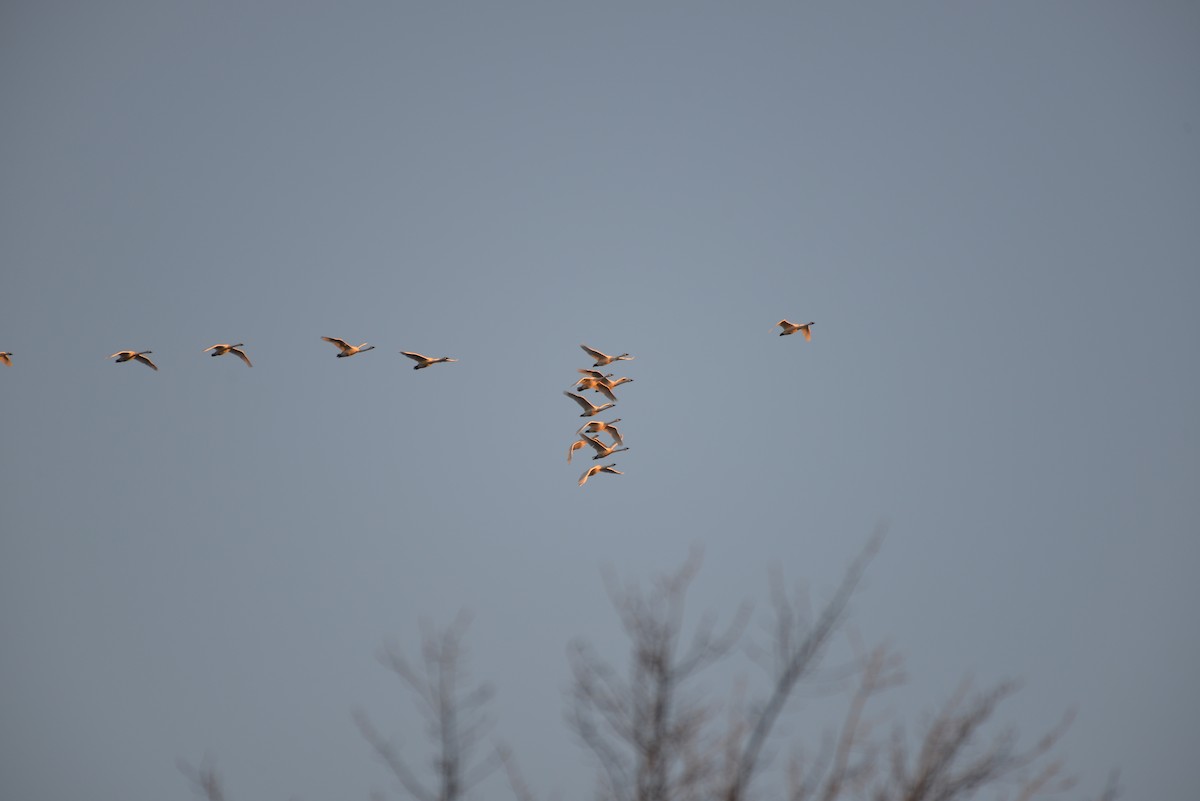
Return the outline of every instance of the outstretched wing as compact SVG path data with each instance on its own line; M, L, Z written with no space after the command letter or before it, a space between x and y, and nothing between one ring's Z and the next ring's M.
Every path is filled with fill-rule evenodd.
M596 438L584 434L583 437L592 448L598 453L597 459L605 455L610 451L609 447L605 445Z
M584 411L589 411L595 408L594 405L581 396L564 390L563 394L575 400Z
M610 434L612 436L615 445L623 445L623 439L618 430L613 424L609 423L604 426L603 431Z
M414 352L401 352L401 354L415 361L420 362L428 362L431 360L421 354Z
M247 367L252 367L252 365L246 354L241 350L237 348L231 348L230 352L236 355L245 363Z
M351 346L345 341L339 338L325 337L323 335L322 339L333 344L344 352L351 349Z
M601 393L611 401L615 403L617 399L611 390L610 386L600 381L595 381L589 388Z

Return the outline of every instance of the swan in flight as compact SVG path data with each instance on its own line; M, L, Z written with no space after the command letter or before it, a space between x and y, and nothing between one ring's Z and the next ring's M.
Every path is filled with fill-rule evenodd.
M810 326L816 323L811 321L804 324L794 324L784 319L775 324L783 329L779 336L784 336L794 334L798 332L802 333L806 341L811 341L811 337Z
M458 360L448 357L427 357L415 352L403 352L399 352L412 360L419 362L412 368L415 370L426 368L434 364L454 362Z
M583 410L581 417L589 417L616 405L613 403L606 403L600 406L595 406L581 396L565 390L563 394L575 400Z
M590 356L595 359L594 366L598 367L606 365L618 360L631 360L636 358L626 353L615 356L610 356L581 343L581 348Z
M351 346L345 341L341 339L329 337L322 337L323 340L332 343L342 351L336 356L339 358L349 357L359 353L373 349L376 347L365 342L357 346Z
M603 378L583 377L576 384L576 388L582 390L592 389L604 395L610 400L615 402L617 399L615 395L612 391L616 387L624 383L628 383L634 380L625 376L614 381L608 378Z
M126 362L132 360L138 361L150 367L156 371L158 370L157 366L149 359L145 355L153 352L148 350L143 352L127 351L121 351L113 354L108 358L115 358L116 363Z
M239 357L245 363L248 368L253 366L244 351L239 349L244 347L244 343L238 343L236 344L217 344L205 349L203 352L213 351L210 355L214 357L232 353Z
M610 446L603 443L596 438L584 434L582 439L595 450L597 455L593 456L593 460L605 458L617 452L629 450L629 447L619 447L615 444Z
M587 377L581 379L576 383L575 388L581 391L591 389L601 393L611 401L615 402L617 400L615 395L611 390L611 386L606 380Z
M578 486L582 487L590 477L599 473L604 472L623 475L622 471L616 470L616 463L608 465L596 465L589 468L579 479Z
M12 364L11 360L12 352L0 352L0 362L7 366L11 366Z
M604 432L609 434L617 445L623 445L623 439L614 423L620 422L621 418L616 418L610 422L596 421L589 421L576 432L581 436L584 432L595 433Z

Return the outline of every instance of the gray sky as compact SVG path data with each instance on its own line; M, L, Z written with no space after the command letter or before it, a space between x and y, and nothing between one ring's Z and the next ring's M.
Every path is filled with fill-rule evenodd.
M761 597L769 564L825 593L881 520L890 533L855 603L854 629L903 651L911 679L886 705L912 724L970 672L982 684L1019 676L1025 688L998 716L1033 739L1073 705L1080 713L1061 750L1091 792L1118 766L1129 798L1192 800L1197 785L1200 430L1195 321L1200 291L1200 14L1192 3L764 3L7 2L0 6L0 348L17 355L0 373L0 638L0 796L26 799L187 797L174 761L214 755L233 798L357 798L393 785L350 720L356 705L413 747L422 734L397 681L374 659L385 640L416 647L422 617L441 623L469 608L474 675L497 685L493 715L536 789L579 796L593 769L561 721L568 641L584 635L621 663L623 645L599 575L605 564L634 579L676 567L698 543L706 558L692 597L696 613ZM564 463L579 412L561 393L587 363L578 343L638 356L619 366L624 472L576 488L580 462ZM199 352L215 342L245 342L255 368ZM456 356L461 362L414 373L400 349ZM321 335L377 344L376 351L339 361ZM125 348L153 350L160 372L104 359ZM816 321L811 344L770 330L779 318ZM801 703L788 720L793 732L820 731Z

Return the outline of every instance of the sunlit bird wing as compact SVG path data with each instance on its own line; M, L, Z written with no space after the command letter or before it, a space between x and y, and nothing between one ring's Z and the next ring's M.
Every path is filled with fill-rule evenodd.
M596 407L584 398L574 393L565 390L563 394L571 398L577 402L584 411L590 411L595 409Z
M581 343L581 348L588 354L597 360L605 359L608 358L606 354L582 344Z

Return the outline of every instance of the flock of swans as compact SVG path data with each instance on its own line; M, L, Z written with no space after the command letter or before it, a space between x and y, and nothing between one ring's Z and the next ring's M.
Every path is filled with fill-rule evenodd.
M230 354L237 356L248 368L253 366L243 347L244 343L229 344L221 343L210 346L202 351L214 357ZM157 371L157 365L147 356L154 352L150 350L141 351L123 350L114 353L107 357L113 359L118 363L137 361ZM344 340L332 337L322 337L323 340L335 345L339 349L338 358L348 357L376 348L364 342L357 346L352 346ZM416 352L400 351L401 354L417 362L413 369L423 369L435 364L453 362L458 360L448 357L428 357ZM2 351L0 355L0 363L6 366L12 366L12 352Z
M244 343L229 344L220 342L201 351L215 357L232 353L243 361L248 368L253 366L244 349ZM338 348L337 358L345 358L374 349L376 347L365 342L355 346L339 338L331 337L321 337ZM147 357L154 352L149 350L142 351L124 350L109 355L117 363L137 361L157 371L158 367ZM417 362L413 369L418 370L435 364L456 362L457 359L446 357L428 357L416 352L400 351L401 354ZM0 352L0 363L11 367L13 352Z
M570 463L575 451L590 446L595 452L594 461L607 458L618 452L629 450L615 424L621 420L617 418L609 422L595 420L587 422L575 433L580 438L570 444L566 460ZM577 381L575 388L580 391L593 390L609 400L598 406L576 392L564 391L564 395L573 399L582 409L581 417L592 417L616 405L615 387L634 380L627 377L613 379L613 373L603 373L595 369L578 369L584 377ZM611 356L585 345L580 346L594 361L593 368L599 368L618 361L631 360L635 358L627 353ZM811 341L811 331L812 321L800 324L790 322L785 318L775 324L781 329L779 337L800 333L806 341ZM601 473L623 474L614 463L606 465L596 465L589 468L579 477L578 486L583 487L591 477ZM601 433L609 435L612 444L606 444L598 438Z
M596 420L587 422L575 434L581 438L573 442L568 449L567 460L570 464L575 451L590 446L596 452L592 459L597 460L607 458L618 452L629 450L615 426L620 417L609 422ZM613 380L613 373L603 373L597 370L584 368L577 371L584 376L577 381L574 388L580 391L595 391L610 400L597 407L577 392L564 391L564 395L573 399L582 409L581 417L592 417L616 405L616 399L613 389L620 384L632 382L632 378L624 377ZM580 346L594 361L593 368L605 366L620 361L631 360L635 358L626 352L612 357L585 344ZM593 476L603 472L621 475L615 463L607 465L594 465L582 474L578 482L580 488ZM606 433L612 440L612 445L606 444L596 436L589 436L588 432L595 434Z
M577 380L573 391L564 391L564 395L576 402L582 410L580 417L589 418L616 406L617 398L613 389L634 379L626 377L613 378L614 373L604 373L596 369L621 361L634 360L630 354L609 355L583 344L581 348L594 360L592 367L577 370L583 377ZM578 438L569 445L567 459L569 464L577 450L590 446L595 452L593 461L609 458L616 453L629 450L616 426L620 417L610 421L590 420L575 432ZM219 343L202 350L213 357L234 354L249 368L252 364L244 349L244 343ZM337 358L347 358L376 348L365 342L356 346L336 337L321 337L338 349ZM153 351L122 350L108 356L118 363L137 361L157 371L158 367L148 357ZM436 364L457 362L453 357L429 357L413 351L399 351L403 355L416 362L413 369L420 370ZM810 342L812 321L798 325L782 318L775 326L781 329L779 337L799 333ZM583 487L588 479L600 473L623 474L614 463L589 467L578 480L578 486ZM597 406L578 392L594 391L608 400ZM0 363L12 367L12 352L0 351ZM602 433L611 439L611 444L607 444L599 438Z

